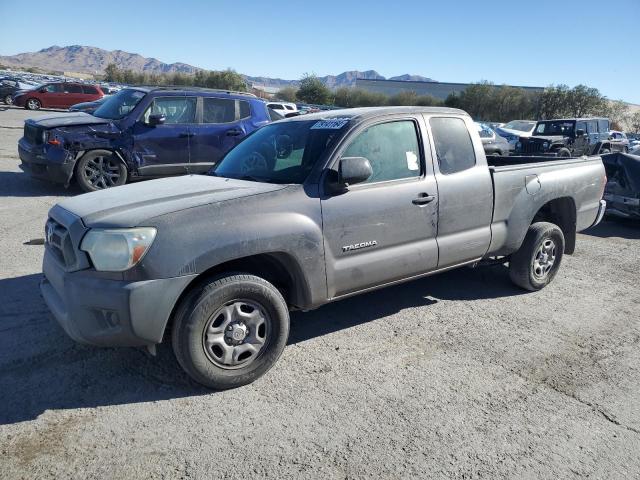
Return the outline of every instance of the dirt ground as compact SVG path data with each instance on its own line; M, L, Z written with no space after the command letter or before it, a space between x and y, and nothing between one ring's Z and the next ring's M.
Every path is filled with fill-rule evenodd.
M513 287L504 266L459 270L345 300L308 313L293 314L290 342L278 364L264 377L248 387L214 394L190 382L177 366L169 348L161 348L157 359L138 349L100 349L73 344L49 314L38 292L43 246L27 244L42 237L47 210L64 196L80 192L32 180L18 169L17 143L24 118L45 114L0 107L0 479L57 478L466 478L640 478L640 224L608 221L579 235L576 254L565 257L560 273L548 288L532 294Z

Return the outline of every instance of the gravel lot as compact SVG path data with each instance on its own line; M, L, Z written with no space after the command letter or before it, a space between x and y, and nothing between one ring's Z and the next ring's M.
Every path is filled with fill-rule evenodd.
M24 243L41 237L47 210L62 197L79 193L30 179L20 171L16 147L24 118L45 114L0 107L0 477L5 478L385 478L640 478L640 225L609 221L579 236L576 255L566 257L557 279L542 292L526 293L511 285L505 267L459 270L339 302L309 313L294 314L289 344L275 369L251 386L213 394L190 382L177 367L170 349L161 348L157 359L138 349L97 349L73 344L50 316L38 292L43 246Z

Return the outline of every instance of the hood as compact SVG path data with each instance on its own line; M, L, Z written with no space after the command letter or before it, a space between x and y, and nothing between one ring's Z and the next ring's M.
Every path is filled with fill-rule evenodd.
M106 124L112 122L109 120L100 118L81 112L70 114L54 114L27 120L30 123L41 127L48 128L64 127L68 126L81 125Z
M63 201L57 205L82 218L84 225L91 227L132 227L140 225L151 218L189 208L284 189L286 185L262 183L201 175L188 175L177 177L146 181L108 189L81 195Z
M558 135L556 136L534 136L528 137L529 142L530 141L546 142L553 143L564 143L565 139L569 138L567 137L563 137L562 135Z
M531 132L532 131L528 132L523 131L510 129L502 127L496 128L496 132L502 136L510 136L523 137L527 137L531 136Z

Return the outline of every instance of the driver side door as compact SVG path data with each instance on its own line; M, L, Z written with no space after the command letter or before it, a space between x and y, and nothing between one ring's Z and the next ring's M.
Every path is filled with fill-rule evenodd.
M190 139L192 135L192 128L196 120L197 97L177 96L155 97L133 128L133 154L137 162L140 175L149 176L184 174L188 173L190 158ZM166 121L162 124L153 126L148 123L149 115L164 115Z

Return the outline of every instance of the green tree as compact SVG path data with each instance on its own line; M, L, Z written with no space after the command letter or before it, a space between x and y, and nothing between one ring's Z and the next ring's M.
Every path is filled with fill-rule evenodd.
M120 78L121 72L118 68L115 63L109 63L105 69L105 73L104 77L105 81L110 82L116 82L120 81Z
M602 115L610 119L611 123L611 128L615 130L624 130L626 125L629 123L629 106L625 102L618 100L620 101L607 101Z
M640 133L640 111L637 111L630 115L628 122L630 128L632 132L636 134Z
M295 102L297 99L297 89L292 86L288 86L281 89L276 93L275 97L280 100L288 102Z
M297 98L307 103L323 105L332 103L332 91L314 74L305 74L300 82L300 86L297 93Z

